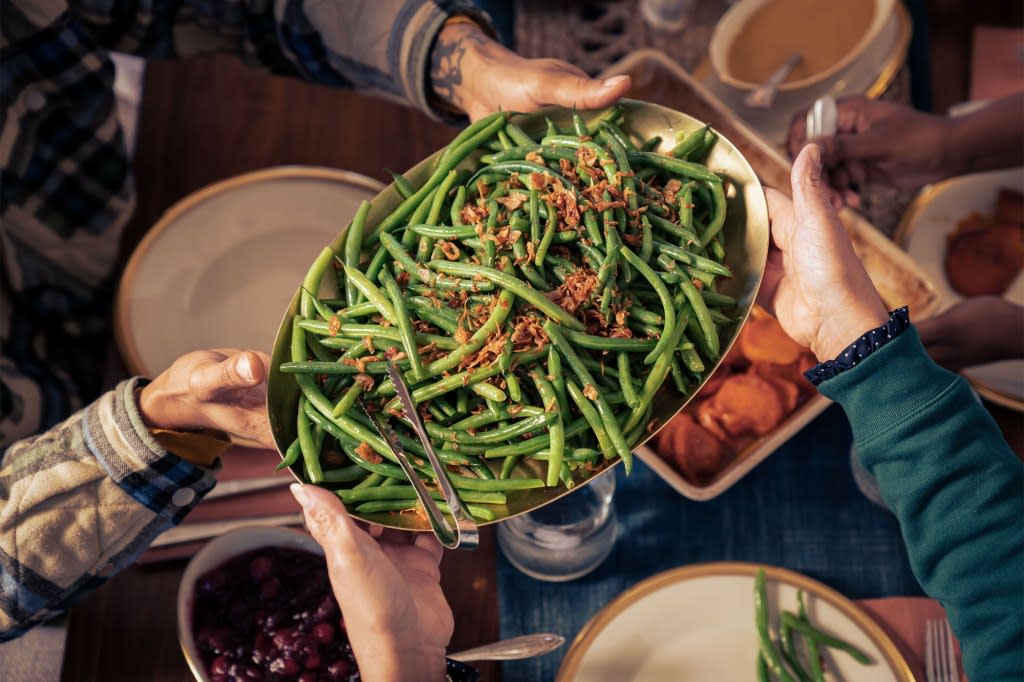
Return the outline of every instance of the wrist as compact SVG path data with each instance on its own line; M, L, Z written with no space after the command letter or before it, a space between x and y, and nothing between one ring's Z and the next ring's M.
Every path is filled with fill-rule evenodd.
M437 36L431 54L431 65L429 74L430 96L435 105L451 113L463 114L468 113L469 104L475 100L474 90L478 85L476 77L482 70L480 65L486 63L495 49L504 49L489 36L479 24L465 16L456 16L447 21Z
M810 346L810 350L821 363L835 358L865 332L883 325L890 318L880 300L877 305L859 305L848 310L841 315L827 320L822 324Z
M943 179L962 175L969 172L972 164L971 160L972 138L972 123L970 115L961 118L945 117L939 131L940 139L939 151L940 155L939 168Z
M443 647L437 648L413 650L401 647L396 642L375 647L372 651L363 652L356 650L361 679L365 682L445 682L447 678L445 651Z

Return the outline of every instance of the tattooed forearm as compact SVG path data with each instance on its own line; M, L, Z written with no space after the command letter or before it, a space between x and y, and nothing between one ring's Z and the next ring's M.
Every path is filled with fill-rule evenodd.
M431 64L430 75L432 88L437 97L460 109L464 109L463 74L463 61L468 51L475 47L491 42L478 27L465 24L447 27L439 34L431 54Z

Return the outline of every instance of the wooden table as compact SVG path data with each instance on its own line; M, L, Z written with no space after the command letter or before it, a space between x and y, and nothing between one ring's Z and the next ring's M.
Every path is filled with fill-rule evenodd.
M400 105L253 71L231 57L212 57L179 62L150 62L141 107L135 168L138 187L138 207L122 243L122 261L164 210L194 190L227 177L265 167L286 164L322 165L347 169L390 182L385 168L403 171L448 142L457 130ZM71 611L62 679L110 682L186 681L192 679L177 643L175 598L184 562L128 568ZM498 622L494 532L485 527L477 551L448 553L442 569L444 590L455 614L456 626L451 651L493 641L498 635ZM485 680L499 679L497 665L479 665Z

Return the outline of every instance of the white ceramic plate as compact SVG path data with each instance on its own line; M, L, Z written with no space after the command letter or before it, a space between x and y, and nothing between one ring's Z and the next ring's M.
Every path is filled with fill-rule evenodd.
M758 640L754 620L753 584L758 565L732 562L693 565L661 573L631 588L602 609L581 632L564 659L556 680L560 682L651 682L692 681L747 682L754 679ZM780 608L796 612L796 590L803 589L810 619L816 626L857 646L872 659L872 664L864 667L845 654L825 649L825 669L832 672L830 679L841 679L847 682L914 682L913 674L897 649L877 624L847 598L812 579L786 569L765 567L768 579L768 600L772 615Z
M994 210L996 196L1000 188L1014 188L1024 193L1024 167L976 174L951 179L926 188L915 200L905 215L896 235L896 240L925 271L937 290L943 311L963 299L949 284L945 272L945 260L947 235L956 229L957 223L973 211L991 215ZM965 375L984 398L1024 412L1024 360L1011 360L978 366L965 371ZM1005 292L1004 298L1024 306L1024 272L1022 272Z
M704 85L727 105L741 118L773 144L780 146L785 144L790 120L795 113L811 105L816 98L829 93L836 98L857 94L878 97L892 81L905 61L912 29L912 22L906 9L897 1L891 17L862 56L819 84L793 92L780 92L771 109L756 109L746 106L742 101L748 92L723 83L710 67L702 80Z
M361 200L373 198L384 186L378 181L355 173L317 167L280 167L238 176L210 186L184 198L167 211L136 249L127 265L118 294L115 329L122 356L131 372L153 377L181 355L192 350L222 347L246 348L270 352L284 310L309 264L352 218Z

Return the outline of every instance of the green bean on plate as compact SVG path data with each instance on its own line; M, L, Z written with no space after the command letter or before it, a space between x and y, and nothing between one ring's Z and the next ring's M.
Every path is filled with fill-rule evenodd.
M283 320L274 349L268 403L274 438L298 479L335 489L357 517L397 528L427 528L392 453L362 411L361 402L386 413L419 474L429 486L436 483L422 447L403 413L385 369L392 362L402 371L450 479L480 522L498 521L546 504L620 461L631 471L632 451L684 406L723 358L752 303L767 256L768 226L764 194L749 164L731 144L707 127L704 138L714 140L675 158L672 145L648 141L704 129L702 121L656 105L626 100L604 111L580 112L551 108L529 115L494 114L470 125L449 146L425 160L357 212L352 224L315 259ZM711 312L707 300L733 302ZM502 150L499 135L514 140L516 146Z

